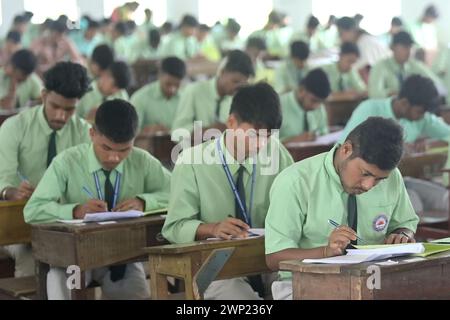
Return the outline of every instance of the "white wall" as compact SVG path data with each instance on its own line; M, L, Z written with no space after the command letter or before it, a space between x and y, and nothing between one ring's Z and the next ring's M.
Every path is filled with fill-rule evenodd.
M442 35L442 40L446 42L450 42L450 1L446 0L402 0L402 16L405 21L412 23L419 20L421 17L425 8L430 4L434 4L438 9L440 13L440 17L438 21Z
M292 25L295 29L304 29L307 19L311 15L312 9L312 0L273 0L274 5L274 9L278 10L287 14L291 17L291 21Z
M87 14L94 19L103 19L104 17L104 8L103 1L93 0L78 0L78 4L80 11L81 14Z
M0 36L6 35L7 31L8 32L14 18L16 14L24 11L24 2L23 0L19 0L7 1L3 0L2 3L2 23L0 27Z
M195 15L193 16L198 17L199 10L198 7L198 0L167 0L167 20L173 23L178 24L180 21L183 15L188 14Z

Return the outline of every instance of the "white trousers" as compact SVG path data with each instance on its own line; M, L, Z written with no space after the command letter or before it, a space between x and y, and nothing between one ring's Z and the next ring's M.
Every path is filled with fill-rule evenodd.
M273 299L276 300L292 300L293 298L293 292L292 281L274 281L272 285L272 291Z
M443 186L436 183L418 179L407 177L405 177L404 180L407 190L414 208L417 213L420 213L426 211L437 211L448 212L449 208L449 193L447 189Z
M86 286L94 280L101 285L103 299L116 300L137 300L150 298L150 291L148 282L146 278L142 263L132 263L127 265L124 279L113 283L110 278L110 272L108 267L101 268L86 272ZM49 300L71 300L71 291L67 285L68 276L65 269L59 268L50 268L47 277L47 294Z
M15 278L31 276L35 275L35 261L32 255L32 250L30 244L25 245L21 244L12 245L4 246L3 248L7 255L11 257L15 262Z

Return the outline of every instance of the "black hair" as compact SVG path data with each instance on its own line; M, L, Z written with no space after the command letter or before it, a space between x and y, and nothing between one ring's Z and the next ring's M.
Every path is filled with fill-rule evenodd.
M399 17L394 17L393 19L392 17L391 26L403 27L401 26L403 26L403 22L401 18Z
M357 56L358 58L360 55L360 51L357 45L351 42L346 42L342 44L340 50L340 55L353 54Z
M129 67L126 62L120 61L116 61L118 62L113 62L109 67L108 69L110 72L114 80L116 86L121 89L127 89L131 82L132 75Z
M240 31L241 29L241 25L234 19L229 19L227 24L226 26L226 30L229 32L237 35Z
M180 27L198 27L199 24L198 19L191 15L184 15L182 19L180 25Z
M86 68L85 68L79 64L70 62L59 62L44 74L44 83L45 87L48 91L52 91L68 99L80 98L88 91L90 83Z
M23 16L26 20L26 22L30 22L32 18L34 15L35 14L29 11L25 11L23 14Z
M301 81L300 85L306 90L311 93L318 98L325 100L331 93L331 86L328 78L325 72L321 69L315 69L310 71L306 77Z
M114 25L114 30L122 36L127 34L127 30L128 30L127 26L125 22L119 22Z
M53 21L49 26L49 29L52 31L63 34L64 33L68 30L67 25L60 20L55 20L57 21Z
M183 79L186 75L186 65L183 60L180 59L176 57L170 57L163 59L161 63L161 72L177 78L179 79Z
M282 14L279 12L275 10L274 10L270 12L268 18L269 23L280 25L282 24Z
M153 48L157 48L160 44L161 40L161 35L158 29L153 29L149 31L148 36L148 41L149 45Z
M309 46L306 42L302 41L295 41L291 43L290 48L290 54L292 58L296 58L302 61L303 61L307 60L310 54L310 50Z
M24 24L28 22L27 18L23 15L16 15L13 20L13 25L22 24Z
M258 37L252 37L247 40L246 48L255 48L261 51L263 51L267 49L267 46L265 40Z
M173 31L173 23L172 23L168 21L164 23L161 27L161 29L160 27L162 33L169 33Z
M345 140L351 143L353 147L352 159L356 158L360 158L369 164L377 166L380 170L387 171L391 171L397 167L403 155L403 129L397 122L392 119L388 119L379 117L371 117L354 129Z
M350 17L341 17L337 22L337 27L342 30L349 31L357 29L357 25L355 19Z
M247 77L250 77L255 75L253 64L250 57L244 52L239 50L233 50L228 53L226 62L225 66L223 70L230 72L237 72Z
M424 16L427 17L431 17L435 19L439 18L439 14L438 10L435 5L430 5L425 9Z
M109 67L114 61L114 52L112 48L105 44L97 46L94 50L91 56L91 60L100 67L101 70L105 70L109 68Z
M437 89L435 85L431 79L418 75L412 75L405 80L399 94L400 99L404 98L408 100L409 104L413 106L420 106L424 108L426 112L430 112L432 113L438 108L439 102L439 94Z
M414 42L413 38L412 37L408 32L402 31L394 35L392 41L392 46L400 45L405 47L409 47L413 46Z
M279 97L273 88L268 83L262 82L256 84L243 87L239 89L233 98L231 106L230 113L235 115L239 122L246 122L252 124L258 129L264 129L273 130L281 128L282 116Z
M19 32L15 31L11 31L7 33L6 40L14 43L15 44L19 44L21 41L22 36L21 35Z
M93 20L89 18L87 20L88 22L87 29L99 29L100 27L100 23L97 21Z
M318 28L320 24L320 22L317 17L313 16L310 16L307 23L307 28L310 29L314 29L314 30Z
M129 20L125 22L126 28L126 35L132 35L135 31L137 27L137 26L136 22L132 20Z
M120 99L116 99L107 101L100 105L96 113L95 120L95 129L101 134L115 143L126 143L131 141L136 137L138 124L138 116L134 107L129 103Z
M30 50L22 49L23 50L19 50L13 54L10 61L11 61L11 65L16 69L20 70L23 74L27 76L35 71L35 70L37 66L37 59L35 55Z
M200 30L198 31L206 32L210 32L211 28L207 25L205 24L200 24L198 28Z

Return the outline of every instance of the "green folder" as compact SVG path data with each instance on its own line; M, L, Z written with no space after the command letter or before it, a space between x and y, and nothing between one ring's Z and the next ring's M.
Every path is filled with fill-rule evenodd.
M437 240L436 240L431 243L422 243L425 249L424 253L414 254L411 256L422 257L427 257L436 254L441 253L446 251L450 251L450 238L445 239ZM399 244L395 245L378 245L358 246L354 246L358 249L379 249L391 247L399 247L403 245L404 244Z

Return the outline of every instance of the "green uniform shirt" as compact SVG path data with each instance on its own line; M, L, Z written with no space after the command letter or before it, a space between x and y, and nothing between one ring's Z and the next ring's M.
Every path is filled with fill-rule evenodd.
M18 172L23 176L34 186L38 184L44 173L47 168L47 158L49 141L52 130L45 119L43 106L28 109L19 114L7 120L0 128L0 191L7 187L18 187L20 183ZM64 127L56 133L56 148L58 153L73 146L90 141L89 132L90 125L74 114Z
M340 224L347 225L347 208L348 194L344 191L339 177L333 165L333 160L336 148L331 151L295 164L281 173L275 181L270 192L270 205L266 221L265 246L267 254L273 254L284 250L297 248L310 249L326 246L330 235L335 228L328 223L329 218ZM362 239L371 244L383 244L387 235L400 228L406 228L415 232L419 220L411 204L400 173L397 169L392 172L387 180L383 181L370 191L357 197L358 222L357 233ZM290 278L292 274L281 272L281 278Z
M346 73L342 73L339 71L338 64L334 63L321 67L327 75L331 86L332 92L340 92L352 90L359 92L365 92L367 89L367 87L356 69L352 69L352 70Z
M164 58L171 56L179 57L179 59L186 60L191 58L195 56L199 51L199 46L197 41L195 37L191 37L185 38L179 31L168 36L167 40L162 43L161 53L161 57Z
M68 220L73 219L73 210L77 205L86 203L90 198L83 190L84 186L97 198L99 199L93 174L97 172L99 178L102 194L104 195L105 176L94 152L93 144L83 144L68 150L56 157L47 171L24 209L24 216L27 223L46 223L53 222L59 219ZM115 185L117 173L121 174L120 187L117 203L137 197L145 201L145 211L160 209L167 207L170 182L170 174L160 163L148 153L140 149L134 148L129 156L111 173L110 180Z
M298 69L290 59L282 63L275 71L274 87L277 92L281 94L290 91L297 89L299 87L300 83L307 75L311 69L307 66L302 69Z
M280 100L283 117L282 125L280 129L280 139L284 140L298 136L305 132L304 123L304 116L305 112L303 108L299 103L296 97L296 91L291 91L280 96ZM319 135L324 135L329 133L328 126L328 119L326 110L323 104L317 110L307 112L307 116L309 128L309 132L315 132Z
M230 215L235 216L235 198L219 157L215 141L210 141L187 150L182 153L173 172L171 184L171 189L168 214L163 230L164 237L173 243L187 243L195 241L196 232L199 226L204 223L215 223L223 221ZM268 193L273 182L278 173L293 163L292 158L285 148L276 140L272 138L267 146L280 157L275 162L276 155L271 158L261 156L261 160L257 160L253 207L251 212L252 228L264 228L264 222L269 204ZM250 159L244 163L245 169L244 180L247 210L249 210L253 165ZM235 183L237 179L239 165L228 152L224 144L224 138L221 138L221 146ZM278 165L278 170L267 171L271 165ZM264 148L260 154L272 155ZM201 159L206 159L209 163L202 163Z
M362 102L360 106L353 112L352 116L347 124L342 138L345 139L351 131L370 117L381 117L395 120L403 127L405 136L405 143L413 143L421 137L427 137L440 140L446 140L450 135L450 126L445 123L442 118L430 113L426 113L423 119L418 121L410 121L406 119L396 119L392 107L392 98L387 99L377 100L374 99Z
M311 37L304 31L294 34L291 40L291 43L295 41L302 41L308 44L311 52L316 53L322 50L326 49L326 47L325 43L323 43L321 35L319 31L317 32Z
M232 100L232 96L225 96L220 104L219 115L218 119L216 119L216 109L218 101L221 99L217 91L217 78L212 79L191 84L186 87L181 95L177 115L175 118L172 128L174 129L184 128L192 132L194 128L194 121L202 121L202 126L207 127L218 121L225 123L228 118Z
M36 74L32 72L32 74L28 76L26 80L18 84L16 90L17 104L16 106L20 108L26 106L29 101L35 100L41 98L41 93L43 86L42 82ZM4 69L0 69L0 99L5 97L8 93L10 86L10 79L5 73Z
M139 122L140 130L148 126L160 124L165 126L166 128L171 129L178 107L180 99L180 95L179 91L173 98L167 99L161 90L161 86L159 81L145 86L136 92L131 99L131 104L135 107L139 117Z
M84 95L80 100L77 109L77 115L83 118L86 118L92 110L99 107L103 102L108 101L114 99L120 99L128 101L129 100L129 96L126 90L123 89L112 95L107 97L104 97L98 88L97 81L92 86L92 90Z
M437 76L426 66L417 60L411 59L404 65L403 70L400 65L396 62L394 58L388 58L377 63L371 71L369 79L369 96L372 98L387 98L393 92L399 92L401 87L400 80L402 77L404 82L409 76L417 74L432 79L435 84L439 85L441 82Z

